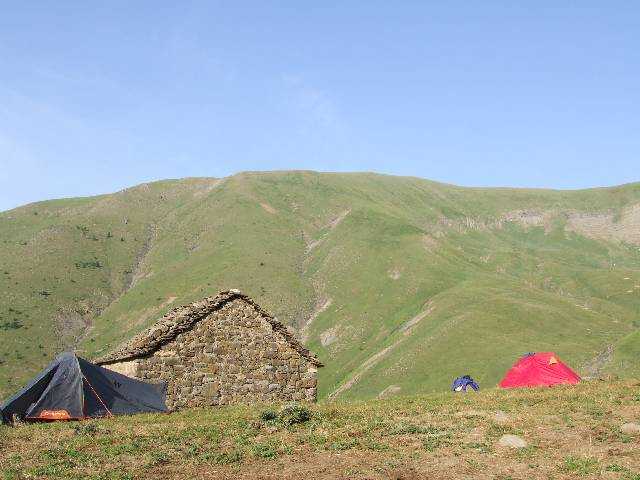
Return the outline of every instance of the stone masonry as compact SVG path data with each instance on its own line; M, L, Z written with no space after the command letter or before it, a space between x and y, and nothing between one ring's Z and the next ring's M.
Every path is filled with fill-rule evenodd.
M236 289L172 310L149 329L139 334L117 351L97 360L98 364L126 375L147 381L165 381L167 385L167 406L171 409L196 406L278 401L304 401L311 402L316 401L317 371L322 365L315 356L296 340L286 327Z

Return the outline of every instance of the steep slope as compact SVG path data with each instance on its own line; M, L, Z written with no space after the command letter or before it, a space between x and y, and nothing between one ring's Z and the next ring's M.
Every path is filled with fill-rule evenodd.
M3 392L14 388L61 349L76 345L96 316L138 281L138 273L146 255L155 240L155 230L167 213L207 192L216 181L199 180L169 181L143 185L111 195L35 203L12 211L0 213L0 241L2 245L0 256L0 289L3 294L0 303L0 379Z
M327 366L321 370L320 395L342 398L373 397L389 387L404 393L447 388L451 377L468 372L485 384L494 384L517 356L526 351L553 349L572 365L599 372L623 370L629 376L640 372L633 340L640 328L640 184L572 192L536 190L460 188L419 179L367 174L322 174L311 172L242 173L225 179L189 179L154 183L99 197L38 203L0 214L1 265L0 332L0 393L9 393L63 346L76 344L89 357L103 353L149 325L170 308L227 288L240 288L295 329ZM609 347L613 354L598 357Z

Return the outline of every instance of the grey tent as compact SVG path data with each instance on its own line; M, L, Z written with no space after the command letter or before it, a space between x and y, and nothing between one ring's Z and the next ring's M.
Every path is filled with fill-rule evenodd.
M29 421L39 420L80 419L151 412L166 412L167 408L165 404L166 384L152 384L136 380L93 364L69 352L60 355L52 362L22 390L0 406L0 412L3 422L7 422L16 415L21 419Z

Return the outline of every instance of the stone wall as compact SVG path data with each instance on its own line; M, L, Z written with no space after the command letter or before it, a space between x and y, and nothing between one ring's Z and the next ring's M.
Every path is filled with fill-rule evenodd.
M139 360L133 360L131 361L125 361L109 365L105 365L104 367L126 376L133 377L138 377L138 370Z
M180 333L173 339L148 356L130 361L114 363L105 367L148 381L164 380L168 383L167 406L171 409L195 406L294 400L314 402L316 398L317 367L293 348L280 332L275 331L269 321L251 304L239 298L227 303L198 322L191 330Z

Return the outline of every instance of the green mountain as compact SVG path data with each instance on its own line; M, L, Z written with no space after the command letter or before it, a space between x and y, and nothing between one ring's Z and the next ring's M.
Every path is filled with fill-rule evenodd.
M0 213L0 397L11 393L63 348L76 347L86 357L98 356L151 324L167 310L226 288L239 288L291 326L326 365L320 376L320 395L349 399L446 389L454 376L470 373L485 386L494 385L515 359L526 351L553 350L585 375L609 372L624 376L640 374L640 184L578 191L461 188L420 179L364 173L275 172L271 173L243 173L222 179L190 179L155 182L108 195L41 202Z

